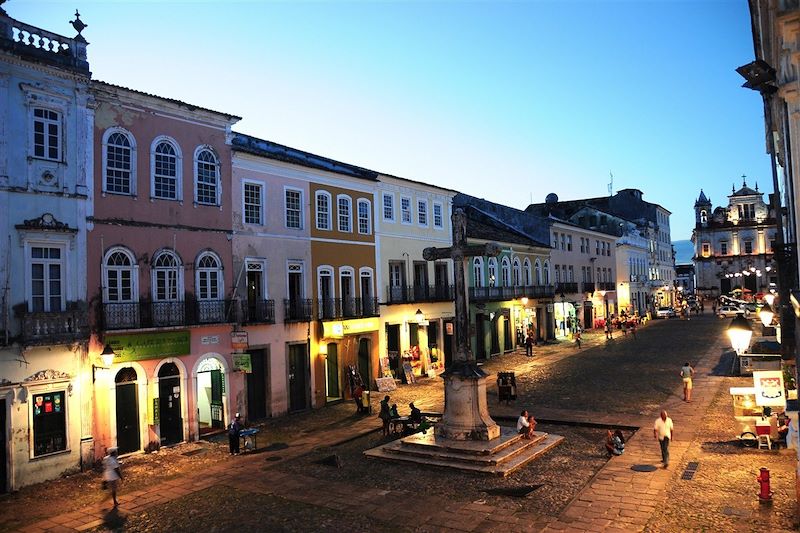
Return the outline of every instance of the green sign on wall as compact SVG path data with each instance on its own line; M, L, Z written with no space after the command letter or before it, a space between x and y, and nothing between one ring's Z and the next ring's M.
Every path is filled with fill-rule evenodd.
M107 335L105 339L115 352L114 363L160 358L170 356L186 355L190 353L190 331L173 331L154 333L148 333L128 335Z
M251 355L248 353L236 353L232 354L234 370L243 372L248 373L252 373L252 368Z

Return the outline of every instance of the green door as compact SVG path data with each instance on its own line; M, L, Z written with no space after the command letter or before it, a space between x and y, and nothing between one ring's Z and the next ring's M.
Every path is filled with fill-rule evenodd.
M327 383L327 394L328 400L338 399L341 398L339 380L338 349L338 345L334 343L328 344L328 349L326 365Z
M211 420L212 427L221 429L225 427L223 417L223 403L222 399L223 389L223 376L221 370L211 370L211 400L210 404Z

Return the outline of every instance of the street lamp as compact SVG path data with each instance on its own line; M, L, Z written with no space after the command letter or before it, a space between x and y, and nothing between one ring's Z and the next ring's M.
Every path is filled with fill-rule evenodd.
M738 314L732 321L727 329L727 333L730 339L732 347L739 356L748 349L752 334L752 329L748 321L742 314Z
M774 312L772 308L768 302L759 310L759 317L764 327L769 327L771 324L774 316Z
M763 298L768 305L772 306L774 302L775 298L774 294L770 292L766 293Z
M105 366L99 366L92 364L92 380L94 384L96 377L96 370L100 369L103 370L110 369L111 365L113 364L113 360L116 354L110 344L107 343L104 348L100 355Z
M424 313L419 309L417 309L415 315L416 319L418 323L422 322L424 319Z

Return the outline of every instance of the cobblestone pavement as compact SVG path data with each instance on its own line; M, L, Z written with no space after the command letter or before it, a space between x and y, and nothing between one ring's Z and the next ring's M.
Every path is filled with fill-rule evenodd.
M519 409L528 407L549 430L567 435L572 445L557 446L539 461L548 468L538 479L535 465L528 475L488 480L443 470L378 462L360 463L358 448L372 445L379 422L374 416L357 418L351 403L268 422L261 444L274 445L259 453L230 458L218 450L199 455L215 459L194 463L195 455L181 461L187 466L167 477L154 472L150 479L129 479L123 484L120 509L109 513L108 504L81 500L79 476L63 480L64 488L42 508L46 484L0 501L0 528L31 531L120 530L143 531L253 531L580 531L793 530L794 457L787 452L744 450L732 441L734 433L727 388L745 380L724 376L730 366L722 333L727 323L708 316L684 320L655 321L640 329L637 336L607 340L587 332L581 351L571 343L538 347L532 360L517 352L492 359L483 366L488 373L511 369L517 373L519 399L510 406L498 404L494 385L489 387L489 407L496 420L512 422ZM403 412L412 399L425 411L441 411L443 399L441 381L431 378L390 393ZM625 454L607 461L596 452L602 444L586 423L642 427L627 442ZM658 468L659 452L651 430L653 419L664 406L676 423L676 439L670 447L673 459L669 469ZM771 468L776 502L769 510L754 504L758 466ZM682 403L679 367L688 359L698 369L693 403ZM488 493L479 489L527 486L533 490L525 499ZM537 507L533 502L545 498L543 490L568 497L550 508ZM343 459L341 469L316 463L334 451ZM681 479L689 460L700 464L692 480ZM127 458L124 468L149 460L150 455ZM77 499L70 500L70 485ZM566 422L580 427L557 426Z

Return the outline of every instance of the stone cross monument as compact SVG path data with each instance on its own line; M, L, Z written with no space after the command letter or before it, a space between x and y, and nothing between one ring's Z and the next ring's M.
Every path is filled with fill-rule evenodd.
M442 375L445 382L445 408L441 422L436 425L436 434L441 437L454 440L491 440L500 437L500 428L491 418L488 411L486 391L486 375L477 365L470 347L470 328L467 285L465 274L465 266L470 257L477 256L496 257L500 252L500 246L493 242L481 245L467 245L467 222L466 215L462 209L456 209L452 216L453 246L445 248L426 247L423 252L424 260L453 259L455 294L455 335L457 348L453 363Z

